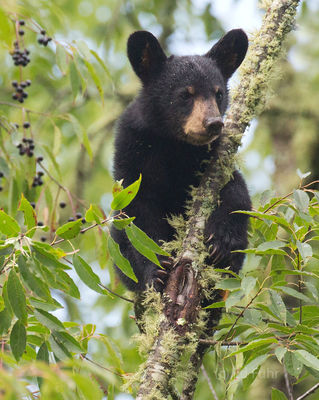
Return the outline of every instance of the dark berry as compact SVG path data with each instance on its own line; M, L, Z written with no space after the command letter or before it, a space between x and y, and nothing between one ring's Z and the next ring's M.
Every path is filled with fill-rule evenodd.
M26 88L26 86L27 86L25 82L21 82L20 85L21 88Z
M34 209L36 206L35 202L30 202L30 204Z
M43 29L41 29L40 33L42 34L40 35L45 35L46 33L47 32Z
M19 47L19 42L18 41L14 41L14 47L17 48Z
M28 93L27 92L23 92L22 94L23 98L27 98L28 97Z
M80 213L76 213L76 219L81 219L82 218L82 214Z
M44 39L43 41L43 45L46 46L47 46L48 42L48 39Z
M68 222L72 222L76 220L72 217L71 216L68 220Z
M18 86L17 89L16 89L18 93L23 93L23 88L20 86Z
M27 139L28 143L33 144L33 142L34 142L32 138L28 138L30 139Z
M28 87L29 86L31 85L31 79L30 81L29 79L25 81Z
M15 123L14 124L15 128L18 129L19 128L19 124Z
M30 127L30 123L28 122L24 122L23 126L26 130L27 129Z
M51 39L53 38L49 37L47 38L47 42L49 42L53 40Z
M25 21L23 20L19 20L19 24L21 25L25 25Z
M15 92L12 96L13 100L17 100L18 98L18 96Z
M36 161L38 162L42 162L43 161L43 157L42 156L38 156L40 157L37 157Z
M37 175L40 177L44 175L44 172L43 171L39 171L38 170Z
M16 147L19 149L23 147L22 143L19 143Z
M66 207L66 203L64 202L60 202L59 204L60 208L65 208Z
M4 187L0 186L0 192L4 189L2 188Z
M34 150L35 146L34 144L30 144L29 147L30 150Z
M28 55L30 54L30 50L26 49L25 48L24 52L27 56Z
M43 182L40 178L38 181L38 185L41 186L43 185Z
M81 222L84 224L86 223L86 219L84 218L83 217Z
M23 101L25 100L21 97L17 100L21 103L25 102Z
M46 242L47 238L46 240L46 237L42 236L41 239L42 242Z
M41 36L38 40L39 45L40 44L43 44L44 40Z
M23 156L25 153L25 147L24 149L23 147L19 149L19 155Z
M24 137L22 140L23 143L27 143L28 141L28 139Z
M16 87L14 88L18 87L18 83L15 79L14 81L11 82L13 83L11 83L13 87Z
M25 32L24 31L23 29L20 29L18 32L20 36L23 36Z
M39 226L44 226L44 223L40 221L36 224Z
M32 185L32 187L36 187L37 186L37 182L33 182Z
M3 178L4 176L3 172L0 172L0 178Z
M28 158L29 156L30 158L33 157L34 154L33 151L29 151L31 150L27 151ZM40 184L39 182L38 184Z

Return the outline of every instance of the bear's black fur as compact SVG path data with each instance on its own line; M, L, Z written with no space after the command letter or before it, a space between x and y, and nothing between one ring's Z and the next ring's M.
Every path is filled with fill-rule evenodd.
M167 58L156 38L149 32L139 31L132 34L128 41L128 56L134 70L144 85L139 95L127 108L120 119L115 143L114 176L116 180L124 179L124 186L128 186L142 174L142 183L137 196L125 210L128 215L137 217L134 222L155 241L160 244L161 240L170 241L174 236L174 231L167 221L167 217L173 214L185 214L185 204L189 197L190 186L199 184L199 173L203 168L203 161L214 155L223 124L222 118L227 106L227 81L244 59L248 44L247 36L241 29L229 31L205 56L172 56ZM234 171L233 178L220 192L220 204L208 220L205 230L205 237L211 256L211 263L219 267L228 267L237 272L241 268L244 256L239 253L231 253L232 250L243 249L247 247L247 216L240 214L230 214L236 210L250 210L251 203L245 182L238 171ZM120 277L129 289L136 291L144 290L147 285L153 284L158 291L163 289L165 275L158 267L135 250L122 230L112 229L112 235L115 241L119 243L122 254L129 259L139 283L135 283L118 270Z

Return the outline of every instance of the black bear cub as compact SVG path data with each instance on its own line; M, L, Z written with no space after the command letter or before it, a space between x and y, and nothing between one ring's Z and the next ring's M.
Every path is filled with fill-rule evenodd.
M142 183L137 196L125 210L128 215L137 217L134 222L156 242L173 240L174 230L167 221L167 216L180 214L185 215L185 204L189 197L190 187L199 185L199 171L203 170L203 161L215 155L223 124L222 118L227 106L227 81L244 59L248 45L247 35L241 30L236 29L229 32L203 56L166 56L157 40L151 33L144 31L136 31L128 39L128 57L135 72L142 82L142 88L139 95L127 108L120 119L115 143L114 176L116 180L124 179L124 185L128 186L142 174ZM222 189L218 208L213 211L205 226L205 238L210 254L210 264L224 268L228 267L237 272L241 268L244 257L242 253L230 253L234 250L243 249L247 247L247 215L231 213L236 210L250 210L251 203L245 182L238 171L234 171L232 180ZM129 260L138 279L138 284L118 271L121 278L128 288L134 291L142 291L149 285L154 285L155 289L161 291L165 284L166 273L134 249L123 232L112 228L112 235L115 241L119 243L122 254ZM165 263L165 257L160 257L160 262Z

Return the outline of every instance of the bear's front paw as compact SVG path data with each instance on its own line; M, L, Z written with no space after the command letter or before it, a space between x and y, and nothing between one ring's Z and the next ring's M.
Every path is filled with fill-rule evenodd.
M164 269L157 268L157 269L153 271L152 282L154 287L156 291L163 292L164 289L166 285L169 274L170 269L171 270L174 261L173 258L168 257L164 257L160 259L160 263Z
M243 249L247 246L243 241L238 239L230 233L225 233L224 235L220 236L215 235L211 235L209 239L208 244L209 260L212 264L220 266L225 267L229 266L233 257L231 252L235 250Z

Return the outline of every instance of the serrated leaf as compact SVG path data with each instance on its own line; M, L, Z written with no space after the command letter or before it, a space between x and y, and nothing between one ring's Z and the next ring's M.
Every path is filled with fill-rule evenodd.
M72 60L69 65L70 80L72 92L73 94L73 98L74 100L80 91L81 87L81 81L75 62Z
M81 219L77 219L79 220L69 222L59 227L56 231L56 235L57 235L62 238L67 240L75 238L80 232L82 226L82 222Z
M131 203L131 202L135 197L139 189L142 177L141 174L139 178L139 179L121 191L116 194L114 192L114 196L113 200L111 204L111 208L114 210L119 210L123 209Z
M20 203L18 210L23 212L24 214L24 223L28 230L32 228L37 225L37 221L35 212L33 208L29 202L24 196L22 193ZM28 235L28 236L32 237L34 233L34 230L33 232Z
M118 268L127 276L131 279L136 282L138 282L129 260L127 259L121 254L119 246L113 239L110 235L107 242L108 246L108 250L112 259Z
M9 237L13 237L17 236L20 232L20 227L14 218L13 218L0 209L0 232Z
M95 291L101 294L106 294L108 293L99 286L100 282L100 278L93 271L90 266L86 262L86 261L76 254L74 254L73 257L73 264L76 271L81 280L90 288Z
M271 399L272 400L288 400L285 394L281 391L275 388L272 388Z
M319 371L319 359L307 351L305 350L296 350L294 354L295 354L298 360L304 365Z
M56 317L49 313L43 310L39 309L34 309L34 314L37 320L46 327L51 330L62 331L60 330L64 331L65 329L61 321L59 321Z
M26 330L23 323L19 320L14 324L10 336L10 344L11 350L16 360L19 361L25 350L26 346Z
M158 260L156 254L137 239L131 226L127 226L125 229L126 234L129 240L135 249L141 254L155 264L162 268L161 265Z
M21 321L21 322L26 323L27 319L26 299L24 290L22 285L14 269L13 268L10 272L7 283L7 292L9 301L11 306L14 313Z
M293 196L295 205L298 210L307 214L308 213L309 201L309 197L307 193L303 191L298 189L299 190L294 190Z
M158 254L166 256L170 256L170 254L165 251L158 245L144 232L134 224L131 224L130 227L129 227L136 239L140 242L146 247L155 253Z
M112 222L116 229L121 230L125 228L127 226L132 222L134 221L135 217L129 217L131 218L119 219L114 219Z

